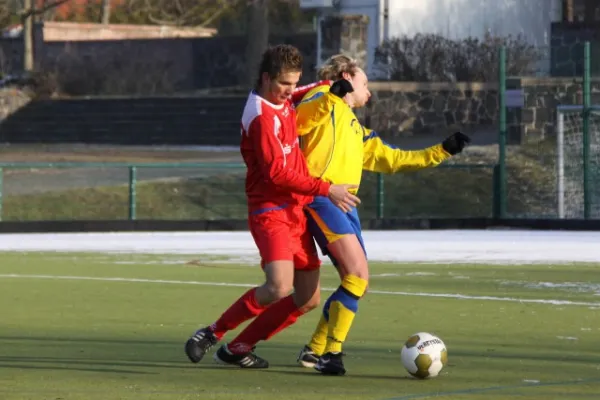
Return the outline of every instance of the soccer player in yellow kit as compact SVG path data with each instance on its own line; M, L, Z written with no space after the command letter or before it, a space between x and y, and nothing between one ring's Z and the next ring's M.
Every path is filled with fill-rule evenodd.
M470 140L466 135L456 132L441 143L421 150L406 151L384 142L376 132L362 126L352 109L365 106L371 96L366 75L355 61L343 55L337 55L329 59L319 72L319 79L334 81L332 85L317 86L308 92L297 106L297 126L303 152L311 175L332 183L346 183L359 185L363 170L386 173L414 170L436 166L453 155L459 153ZM325 375L342 375L346 372L342 359L342 346L347 336L358 308L359 301L367 289L369 272L366 252L361 233L360 222L356 207L347 213L334 206L327 197L317 196L305 209L308 216L310 230L324 255L328 255L337 269L341 279L341 284L325 303L319 323L310 341L300 352L297 362L306 367L313 367Z

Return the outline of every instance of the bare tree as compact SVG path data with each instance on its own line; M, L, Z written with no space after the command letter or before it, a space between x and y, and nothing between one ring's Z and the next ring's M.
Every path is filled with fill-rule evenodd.
M15 0L0 0L0 27L4 28L9 25L18 14L18 9L19 11L20 6L19 2Z
M106 25L110 23L111 5L111 0L102 0L102 2L101 23Z
M34 70L34 50L33 46L34 26L33 22L36 15L44 14L46 12L50 9L58 6L69 0L58 0L46 3L41 8L36 9L33 0L23 0L23 9L20 14L23 30L24 62L24 70L30 72Z
M32 71L34 66L33 53L33 23L34 5L32 0L24 0L24 13L22 16L23 42L24 48L24 71Z
M248 41L246 48L247 72L247 83L251 86L253 86L257 77L261 55L268 46L269 27L268 16L268 0L252 0L248 6L248 20L249 33L247 36Z
M562 0L562 21L565 22L573 22L574 16L574 0Z
M238 0L144 0L145 4L144 11L148 15L148 19L154 23L162 25L185 26L205 26L211 23L225 11L235 5Z

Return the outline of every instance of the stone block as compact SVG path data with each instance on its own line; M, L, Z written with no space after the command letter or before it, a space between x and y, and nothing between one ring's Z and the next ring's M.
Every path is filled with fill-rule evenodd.
M427 111L431 110L432 104L433 106L433 101L431 97L424 97L419 100L418 105L423 111Z
M526 124L531 124L535 122L535 115L536 109L534 108L524 108L526 109L522 109L521 116L521 123Z
M362 15L331 15L326 17L322 20L319 28L321 31L321 40L319 44L321 51L321 58L319 61L319 65L335 54L345 54L355 59L362 68L366 68L367 58L367 31L369 23L369 17Z

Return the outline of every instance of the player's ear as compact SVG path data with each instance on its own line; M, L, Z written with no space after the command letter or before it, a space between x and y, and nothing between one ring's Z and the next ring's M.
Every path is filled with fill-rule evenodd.
M352 77L350 73L346 72L343 72L342 75L343 78L347 80L352 81Z
M262 80L261 80L263 85L269 85L271 83L271 79L268 72L263 72L262 75Z

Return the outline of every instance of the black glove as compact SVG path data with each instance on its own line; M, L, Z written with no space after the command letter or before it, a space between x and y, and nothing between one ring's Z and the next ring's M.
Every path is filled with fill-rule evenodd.
M354 91L352 85L349 80L344 79L340 79L340 80L335 81L330 88L330 92L335 95L341 98L342 98L348 93L350 93Z
M471 142L471 139L466 135L460 132L456 132L450 136L443 141L442 144L443 149L450 154L453 155L460 153L464 149L465 145Z

